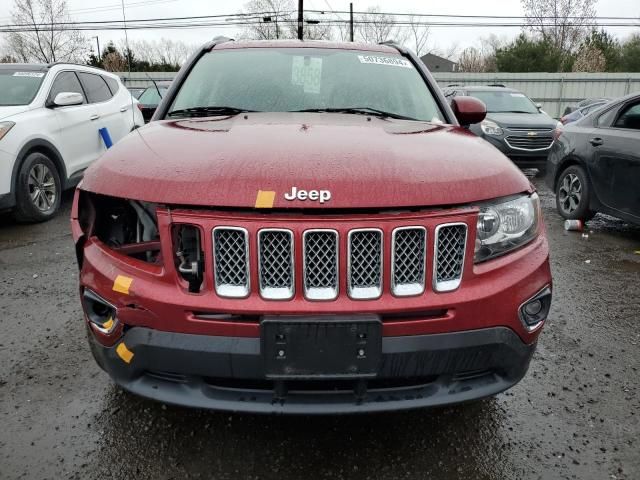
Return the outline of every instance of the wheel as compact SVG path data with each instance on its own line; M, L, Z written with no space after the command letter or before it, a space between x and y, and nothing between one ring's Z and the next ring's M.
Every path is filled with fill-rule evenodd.
M590 184L584 169L580 166L576 165L572 165L563 171L559 177L556 187L556 201L557 209L561 216L567 219L577 219L585 221L590 220L596 214L589 209L590 203Z
M54 163L44 154L37 151L28 155L24 160L20 168L16 182L16 206L13 214L16 220L22 222L40 222L45 221L53 217L59 208L62 189L59 173Z

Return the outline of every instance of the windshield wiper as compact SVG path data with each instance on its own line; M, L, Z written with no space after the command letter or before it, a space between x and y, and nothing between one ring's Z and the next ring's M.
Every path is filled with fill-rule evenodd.
M224 106L200 106L198 107L194 107L176 110L172 111L167 114L168 117L203 117L221 115L235 115L247 112L252 112L254 111L241 108Z
M332 113L343 113L352 114L371 115L383 118L389 118L409 120L417 121L417 119L410 117L373 108L369 107L341 107L339 108L314 108L292 111L292 113L303 112Z
M503 110L501 111L489 111L486 113L516 113L529 114L533 114L537 112L524 111L520 110Z

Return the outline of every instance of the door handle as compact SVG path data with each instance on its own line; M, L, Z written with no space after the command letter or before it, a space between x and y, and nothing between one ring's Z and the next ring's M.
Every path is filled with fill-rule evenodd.
M598 137L594 137L589 140L589 143L594 146L599 146L603 145L604 142L602 138Z
M95 114L90 117L91 122L92 121L94 121L100 118L100 116L96 114Z
M120 108L120 112L124 113L125 112L129 109L128 108L127 106L124 106Z

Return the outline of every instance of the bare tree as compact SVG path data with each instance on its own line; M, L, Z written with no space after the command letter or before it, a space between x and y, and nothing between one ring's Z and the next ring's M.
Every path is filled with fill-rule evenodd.
M393 16L380 13L379 7L369 7L365 13L357 16L355 20L357 33L361 40L367 43L380 43L388 40L392 40L400 44L405 43L407 36L401 27L395 24L395 20Z
M485 72L485 59L481 51L474 47L469 47L462 51L458 60L458 67L459 71L466 72Z
M594 45L588 45L580 50L574 63L572 70L575 72L602 72L606 71L606 59L602 51Z
M185 43L179 40L174 40L164 37L159 40L139 40L130 42L131 49L135 54L138 60L151 64L182 65L197 47ZM120 42L119 47L121 51L126 51L126 44Z
M8 34L7 45L9 53L23 62L37 62L48 63L58 61L77 61L81 59L88 49L86 40L78 30L74 30L64 23L70 21L65 0L16 0L11 16L13 24L18 25L17 30Z
M422 21L420 17L411 16L409 17L409 37L407 41L418 57L422 56L426 53L428 40L430 35L430 28Z
M245 4L243 12L247 15L247 19L252 23L244 29L241 35L245 38L260 40L266 40L282 38L292 38L291 32L293 28L297 28L292 25L291 14L294 10L293 0L250 0Z
M550 40L555 47L563 52L568 53L575 51L591 28L595 25L596 5L598 0L520 0L525 13L526 21L529 30L533 31Z
M482 37L480 40L480 50L484 63L484 72L493 72L497 71L497 50L505 45L508 41L506 38L501 38L494 34L491 34L487 37Z
M103 68L108 71L115 72L122 72L127 70L127 60L118 50L108 53L104 56L102 60Z

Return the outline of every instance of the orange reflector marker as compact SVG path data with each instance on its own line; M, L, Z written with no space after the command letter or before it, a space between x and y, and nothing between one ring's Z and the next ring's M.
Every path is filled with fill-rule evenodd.
M110 317L102 326L102 328L106 330L110 330L113 327L114 323L113 319Z
M129 289L133 281L133 279L129 277L118 275L114 281L113 288L112 286L113 291L114 291L128 295L129 293Z
M259 190L256 197L255 208L272 208L274 203L276 191L265 191Z
M129 364L134 356L134 353L128 349L124 342L122 342L118 344L116 348L116 352L121 359L126 363Z

